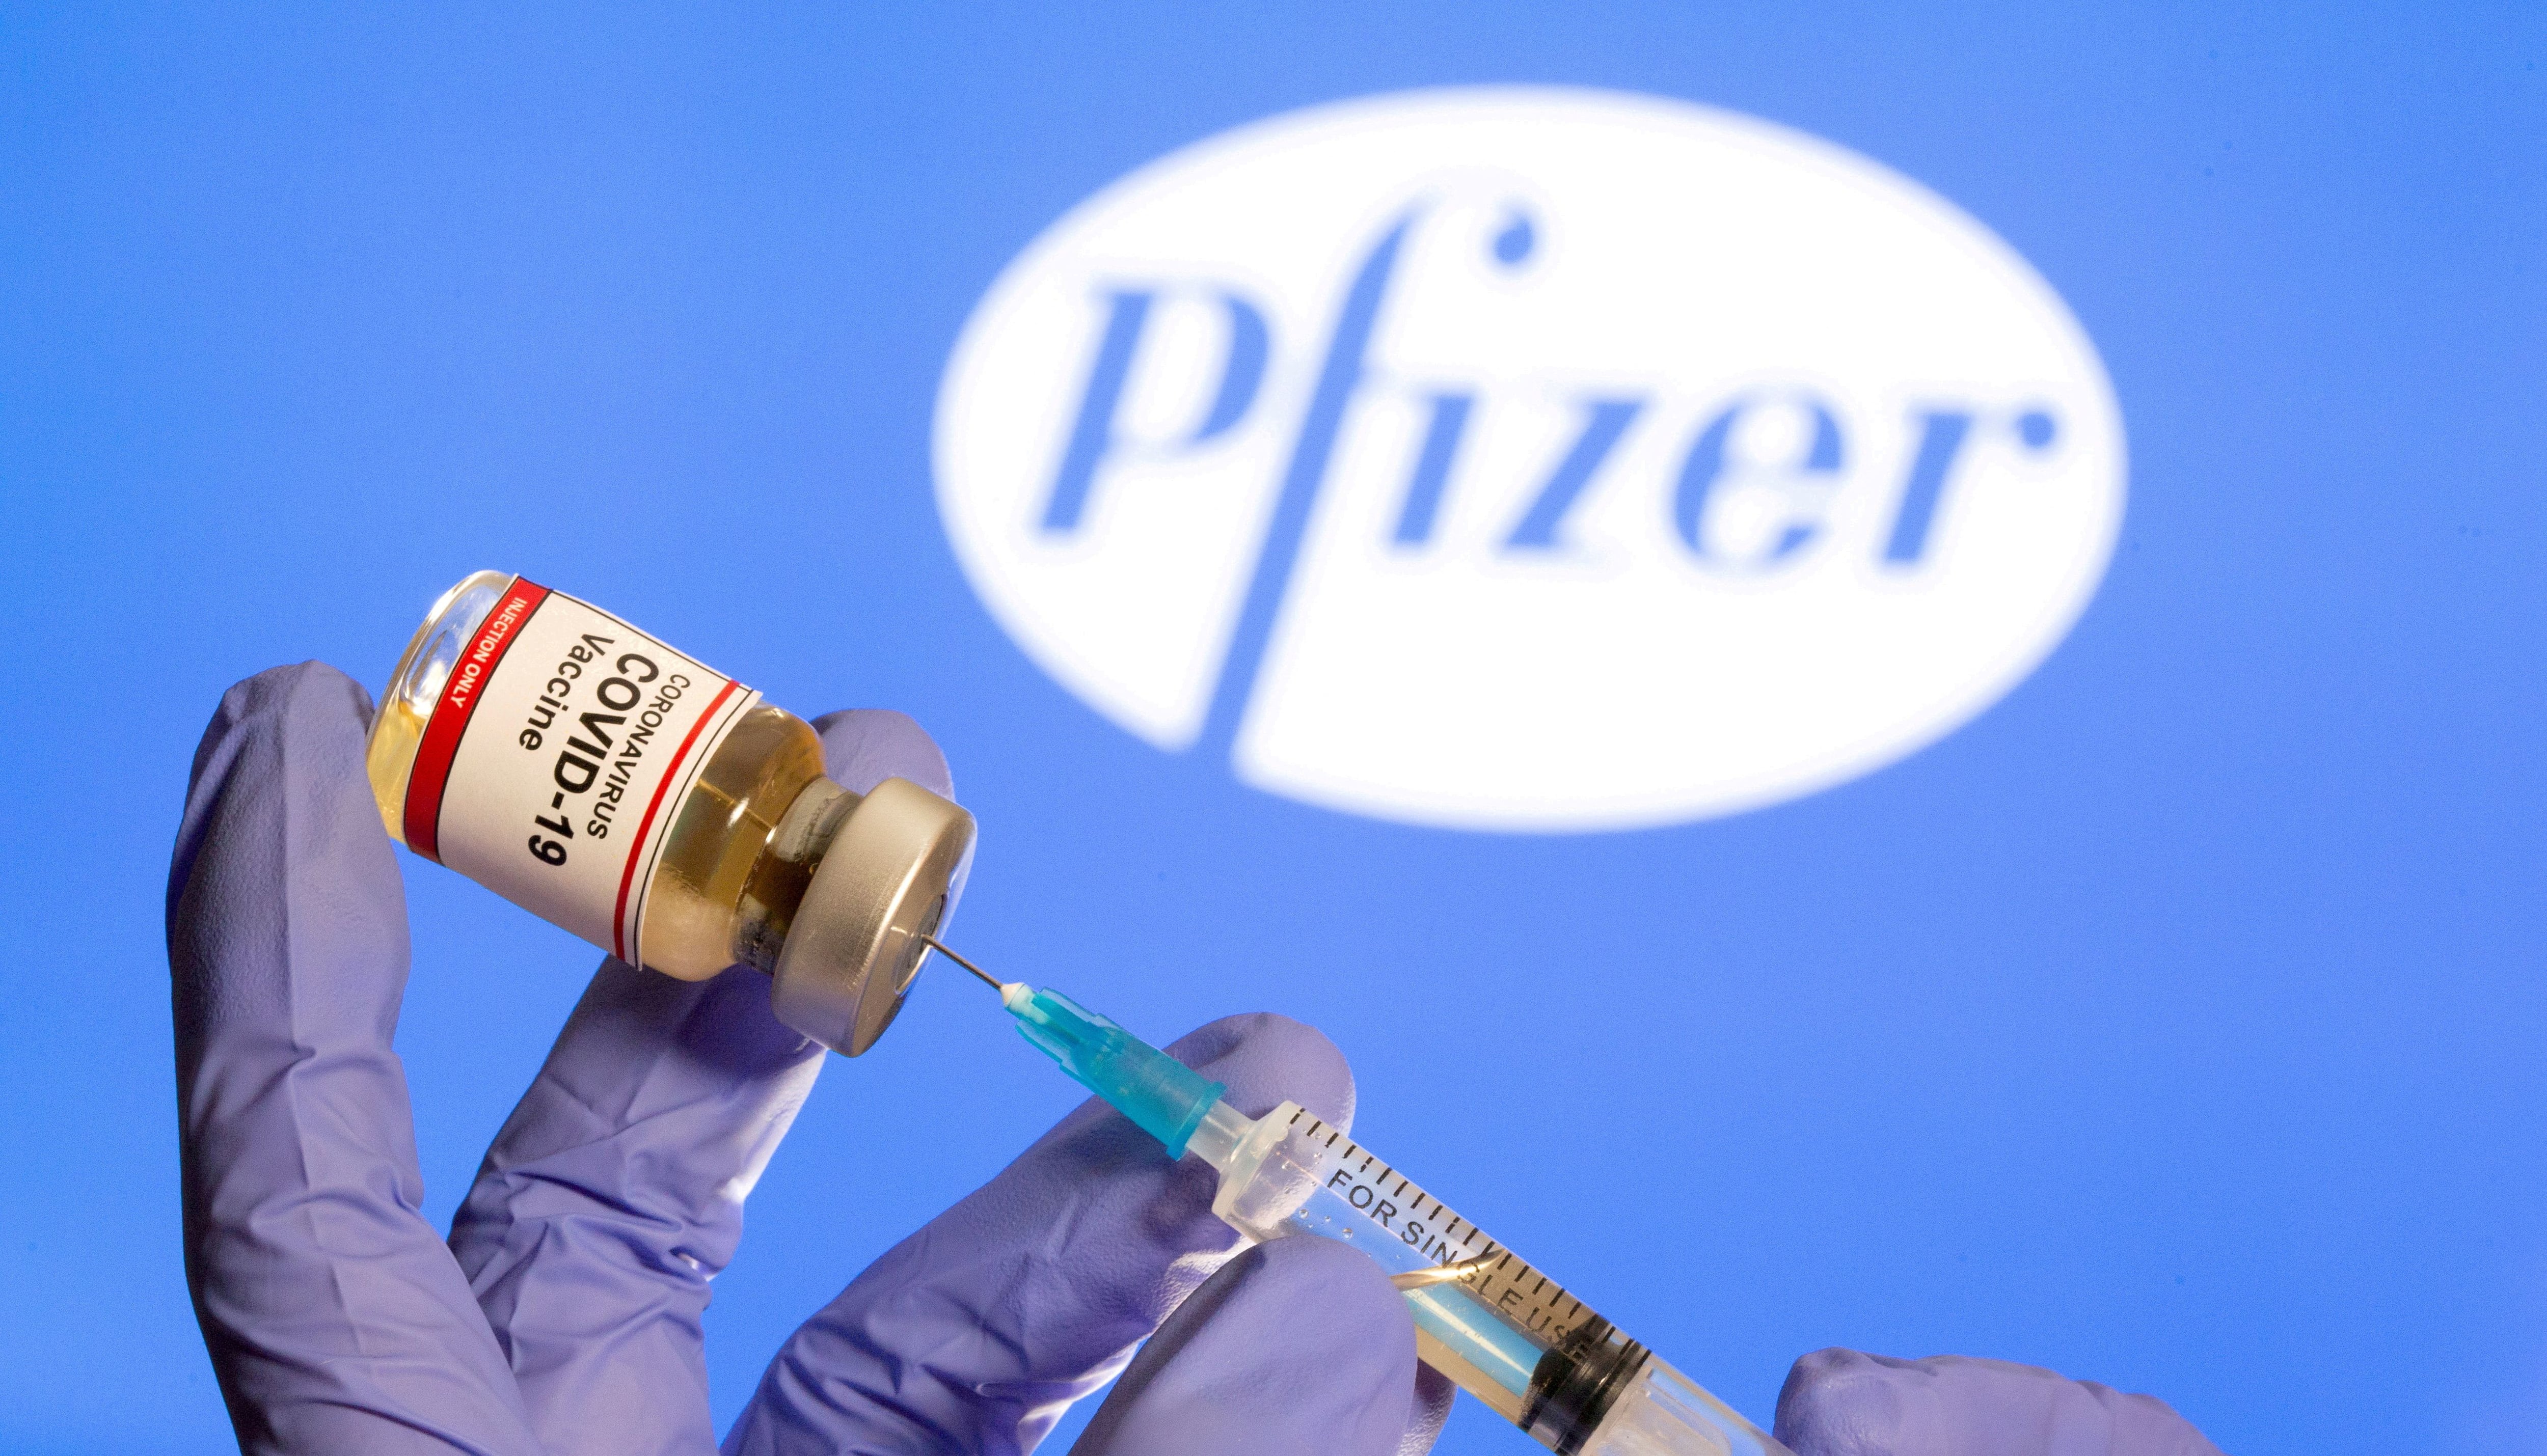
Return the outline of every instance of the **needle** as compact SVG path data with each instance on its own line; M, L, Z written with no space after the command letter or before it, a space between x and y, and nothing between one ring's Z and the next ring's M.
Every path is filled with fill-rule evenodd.
M961 955L929 935L923 934L918 937L924 945L947 958L997 989L1004 989L1003 984Z

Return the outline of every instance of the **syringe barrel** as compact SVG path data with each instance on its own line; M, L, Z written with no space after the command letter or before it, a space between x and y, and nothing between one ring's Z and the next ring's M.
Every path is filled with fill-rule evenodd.
M1253 1125L1217 1106L1195 1137L1193 1151L1222 1172L1214 1210L1238 1231L1261 1240L1311 1234L1363 1248L1407 1294L1422 1359L1549 1447L1570 1456L1786 1456L1786 1449L1381 1158L1292 1103L1286 1103Z

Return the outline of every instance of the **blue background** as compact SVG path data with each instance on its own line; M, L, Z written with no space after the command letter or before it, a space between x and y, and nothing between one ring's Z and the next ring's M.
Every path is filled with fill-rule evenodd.
M218 1450L229 1439L181 1282L160 887L193 740L224 685L269 663L319 656L377 685L429 598L472 567L519 569L600 601L796 707L902 706L941 737L986 834L961 943L1162 1037L1229 1009L1274 1007L1321 1024L1358 1064L1366 1137L1758 1419L1794 1356L1824 1345L2015 1357L2165 1396L2236 1453L2535 1448L2547 1423L2547 1071L2542 1071L2542 527L2547 527L2547 27L2534 7L1976 6L1915 18L1862 8L1573 4L1044 7L451 10L429 17L12 6L0 34L0 453L11 596L0 763L0 1236L9 1241L0 1447L37 1452ZM1912 760L1797 804L1665 831L1564 838L1469 836L1355 820L1238 789L1222 764L1162 756L1082 708L1010 645L955 571L928 491L927 420L952 336L999 267L1065 208L1136 164L1243 120L1373 90L1468 81L1579 82L1700 99L1806 129L1907 172L1996 228L2063 293L2102 351L2125 410L2134 491L2112 574L2069 642L1999 707ZM751 1205L750 1236L708 1317L720 1420L732 1417L777 1340L872 1255L993 1170L1074 1099L975 991L935 981L872 1057L833 1066ZM457 877L408 859L416 963L401 1030L435 1218L441 1219L584 981L591 953ZM1534 1450L1465 1405L1442 1450Z

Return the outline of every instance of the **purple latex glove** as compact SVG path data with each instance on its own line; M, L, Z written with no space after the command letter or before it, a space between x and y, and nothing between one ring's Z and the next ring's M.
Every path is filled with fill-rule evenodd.
M825 1049L781 1023L770 1009L770 978L742 967L697 984L639 970L605 959L529 1089L496 1137L452 1229L450 1244L506 1356L543 1450L554 1453L702 1452L714 1447L701 1328L711 1278L731 1261L741 1237L743 1204L822 1070ZM817 720L830 777L855 793L897 776L951 796L943 755L909 718L889 712L848 712Z
M1373 1262L1284 1248L1250 1255L1204 1285L1237 1248L1237 1235L1209 1211L1215 1176L1200 1164L1171 1162L1154 1139L1092 1097L990 1182L880 1258L787 1342L724 1445L727 1456L802 1456L837 1452L977 1452L1003 1456L1031 1449L1065 1410L1126 1367L1136 1343L1178 1313L1098 1417L1081 1449L1112 1456L1196 1456L1293 1450L1371 1456L1426 1450L1447 1414L1452 1387L1414 1361L1412 1320ZM1263 1116L1287 1097L1339 1127L1350 1127L1354 1085L1342 1055L1317 1031L1277 1016L1253 1014L1209 1023L1165 1050L1226 1087L1225 1100L1248 1116ZM1209 1393L1242 1387L1261 1392L1260 1418L1234 1423L1212 1410ZM1291 1317L1287 1346L1261 1337L1280 1315Z
M168 903L189 1272L198 1313L243 1449L251 1451L697 1452L711 1449L697 1317L739 1235L741 1202L809 1087L822 1054L769 1015L766 979L746 971L690 985L605 963L488 1157L446 1245L424 1222L404 1081L390 1044L408 960L402 890L361 766L366 695L334 670L307 664L264 673L226 694L199 752L171 874ZM1234 1237L1207 1213L1208 1190L1120 1118L1092 1102L973 1197L884 1258L790 1343L732 1441L776 1450L805 1435L827 1450L1020 1450L1074 1398L1097 1386L1226 1254ZM1241 1381L1282 1362L1252 1339L1212 1337L1212 1309L1241 1324L1294 1300L1319 1304L1331 1337L1319 1373L1360 1368L1379 1395L1349 1413L1303 1390L1290 1427L1252 1426L1243 1445L1375 1451L1429 1445L1449 1389L1404 1378L1412 1348L1402 1307L1371 1298L1370 1271L1287 1253L1242 1261L1222 1294L1182 1319L1128 1401L1142 1415L1108 1450L1125 1455L1215 1447L1153 1444L1183 1391ZM1323 1037L1276 1017L1218 1022L1178 1045L1260 1112L1285 1094L1334 1113L1350 1112L1351 1076ZM879 713L823 720L829 768L853 789L894 773L943 789L943 759L908 720Z
M1413 1325L1404 1299L1367 1254L1320 1239L1292 1238L1255 1246L1233 1260L1182 1304L1117 1382L1073 1452L1094 1456L1171 1456L1175 1453L1254 1453L1259 1456L1421 1456L1437 1436L1453 1391L1447 1381L1416 1361Z
M2221 1456L2219 1449L2164 1403L2151 1396L2120 1393L2097 1383L2072 1381L2046 1369L2000 1361L1948 1356L1913 1361L1828 1348L1797 1361L1782 1391L1776 1413L1776 1436L1800 1456Z

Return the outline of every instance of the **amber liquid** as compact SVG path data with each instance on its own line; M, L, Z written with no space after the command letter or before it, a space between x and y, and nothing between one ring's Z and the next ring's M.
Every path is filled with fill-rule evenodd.
M638 938L645 965L683 980L703 980L741 962L768 972L841 809L855 801L824 778L821 741L809 724L765 703L745 713L709 758L676 814L651 881ZM427 720L394 695L384 704L367 747L367 767L386 827L403 843L403 805L409 776Z
M823 802L846 798L824 778L821 739L802 719L763 704L745 713L712 755L680 807L652 879L639 937L646 964L681 979L704 979L740 962L774 971L776 952L825 843L800 834L791 846L775 843L780 825L796 810L799 821L819 814L817 804L797 805L810 790Z

